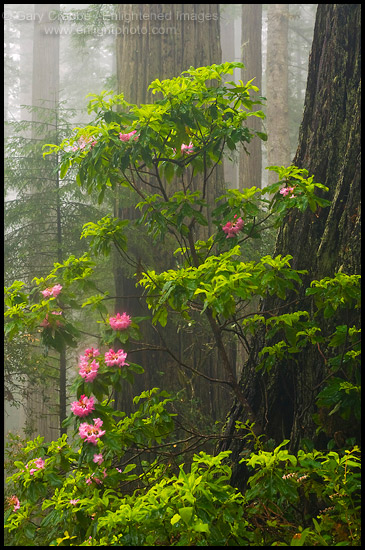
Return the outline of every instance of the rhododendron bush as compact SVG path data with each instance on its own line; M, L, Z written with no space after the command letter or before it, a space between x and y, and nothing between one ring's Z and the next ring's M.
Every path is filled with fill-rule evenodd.
M253 138L266 139L265 134L250 129L250 116L264 117L263 111L251 109L261 101L249 98L253 83L222 81L239 63L226 63L186 71L176 78L150 84L156 103L140 106L127 103L122 96L105 92L91 98L88 111L96 113L94 123L78 129L59 146L48 145L45 154L59 153L61 179L71 167L77 168L77 184L103 202L106 193L122 185L138 198L139 220L133 221L106 216L97 223L86 223L80 237L89 239L90 253L55 264L50 275L34 279L30 290L19 280L6 289L6 336L11 339L22 331L40 331L43 344L59 352L66 346L77 346L82 336L71 313L77 307L97 316L101 334L97 345L87 341L75 367L69 416L62 423L69 433L50 443L39 437L19 449L9 478L10 490L6 513L6 528L12 545L118 546L161 545L257 545L342 543L340 526L354 545L359 541L357 528L358 448L326 455L309 448L296 457L281 448L288 440L273 449L265 448L253 411L241 389L226 350L227 331L246 342L262 324L275 342L262 350L259 368L269 373L275 362L310 346L328 345L333 351L329 369L336 367L336 358L345 356L347 370L358 369L359 329L352 327L345 336L348 349L343 350L343 332L323 335L316 319L331 317L337 310L358 306L360 277L340 273L327 280L313 281L306 294L315 298L313 311L298 310L286 315L239 313L259 296L276 295L284 304L289 290L299 289L305 272L292 269L290 256L265 255L256 261L245 258L243 245L262 236L270 227L278 227L291 209L316 211L330 204L323 196L327 189L301 168L272 166L278 181L266 188L228 189L211 202L208 198L214 169L224 157ZM174 396L158 388L147 388L134 399L135 410L129 416L115 406L114 396L152 364L140 366L131 361L134 344L141 338L139 326L147 318L137 318L127 311L109 312L104 295L92 280L98 256L109 254L112 246L129 258L126 227L145 225L152 240L164 241L166 235L176 238L176 268L158 272L146 265L137 279L152 317L147 321L165 326L176 313L188 327L196 322L196 312L205 318L219 355L220 375L218 382L227 385L249 419L236 437L254 440L256 450L243 459L251 473L246 495L230 486L229 451L213 457L200 450L184 465L185 450L198 450L208 436L191 431L177 439ZM358 386L337 384L318 393L318 400L336 400L337 412L358 414ZM300 501L316 499L321 492L324 512L303 518ZM193 372L209 379L206 374L191 366Z

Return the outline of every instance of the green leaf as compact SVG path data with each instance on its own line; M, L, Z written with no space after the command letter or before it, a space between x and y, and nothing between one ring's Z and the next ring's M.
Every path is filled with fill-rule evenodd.
M192 528L195 532L200 532L209 533L209 528L208 524L202 522L198 522L193 525Z
M117 452L121 452L122 448L122 440L119 434L114 432L107 432L102 438L103 444L111 450Z
M170 183L174 176L174 167L173 163L167 161L164 167L164 175L167 181Z
M126 474L136 468L136 464L128 464L123 471L123 474Z
M51 486L60 488L61 487L63 486L63 478L62 480L59 476L52 472L49 472L46 477Z
M171 519L170 522L173 526L174 525L180 521L181 517L177 512Z
M68 160L64 162L63 163L60 170L60 179L63 179L65 176L71 164L70 160Z
M143 374L144 372L144 368L140 365L133 363L129 363L129 365L128 369L134 372L139 374Z
M194 507L183 507L179 509L179 514L183 520L186 524L189 524L194 510Z

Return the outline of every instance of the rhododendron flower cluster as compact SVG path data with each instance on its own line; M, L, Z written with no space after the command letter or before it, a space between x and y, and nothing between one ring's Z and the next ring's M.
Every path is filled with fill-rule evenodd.
M12 495L8 500L9 505L12 506L14 505L13 510L13 512L17 511L20 507L20 502L17 496L16 495Z
M238 232L242 230L244 223L243 219L240 216L238 219L233 222L227 222L225 226L222 227L222 230L227 234L225 238L230 238L235 237ZM237 215L235 215L234 218L237 218Z
M93 462L99 464L99 465L104 461L103 457L101 453L99 454L95 453L93 458Z
M118 312L115 317L110 317L109 320L110 325L112 329L117 330L123 330L128 328L132 322L131 317L124 312L121 316Z
M86 439L86 441L95 445L96 445L98 440L101 436L105 434L105 430L100 429L104 422L99 418L95 418L97 419L93 419L94 425L89 424L85 423L80 424L79 429L79 434L82 439Z
M280 194L284 195L282 196L286 196L290 193L289 192L293 194L289 197L292 198L294 197L293 191L294 193L294 187L285 187L280 190Z
M121 141L126 142L130 140L133 135L135 135L137 131L135 130L132 131L124 134L122 133L119 134L119 137ZM134 140L137 140L138 138L138 136L135 136Z
M181 146L181 153L185 153L189 154L193 153L193 147L194 147L192 142L190 142L189 145L183 144Z
M81 395L79 400L72 403L71 405L71 409L74 414L80 417L86 416L91 412L93 411L95 407L94 404L94 400L92 396L89 398L85 395Z
M112 349L110 349L110 351L105 353L105 362L107 366L120 366L118 367L124 366L129 364L125 362L127 355L122 349L120 349L116 352Z
M84 378L86 382L92 382L95 378L97 375L98 370L100 365L97 361L93 360L89 362L86 356L80 356L79 369L79 375Z
M30 463L32 466L36 466L34 469L34 467L29 470L29 474L32 475L37 471L40 469L43 469L45 465L45 461L41 458L37 458L39 459L36 459ZM27 470L29 467L29 462L26 466Z
M48 314L46 314L45 318L40 324L40 326L45 327L50 327L51 325L49 321L48 320ZM52 315L62 315L62 312L52 311ZM60 326L62 323L62 322L57 320L56 322L56 326Z
M102 482L99 478L95 477L95 472L93 472L90 476L85 479L85 481L89 486L92 482L93 481L97 483L97 484L101 484ZM105 468L103 471L103 476L104 478L108 476L107 475Z
M56 298L62 289L62 286L59 284L57 284L52 287L50 287L46 289L43 291L41 291L44 297L47 298L52 296Z
M84 353L84 357L91 359L99 355L100 354L98 349L94 349L92 346L91 348L87 348Z
M181 152L182 154L186 153L189 154L193 153L193 150L194 146L192 142L190 142L189 145L183 144L181 146ZM176 148L173 148L173 151L175 155L176 153Z
M89 137L87 138L83 136L82 136L77 140L78 145L74 145L72 148L73 151L76 151L80 149L83 150L86 146L86 145L90 143L90 147L92 147L98 142L96 141L95 141L93 137Z

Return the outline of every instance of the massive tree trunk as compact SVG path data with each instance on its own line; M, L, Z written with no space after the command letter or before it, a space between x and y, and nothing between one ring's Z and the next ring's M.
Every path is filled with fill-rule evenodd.
M330 187L326 197L332 201L331 206L314 215L311 211L291 213L284 222L278 234L275 254L292 254L292 268L308 270L303 290L311 280L333 275L339 270L349 275L360 272L360 15L360 4L324 4L318 6L309 70L303 120L299 137L299 145L293 163L315 175L315 180ZM241 384L261 426L264 433L278 443L287 438L291 440L291 449L296 450L302 438L310 438L319 446L324 446L334 434L329 432L322 439L316 438L316 426L312 417L316 411L315 400L326 374L326 365L317 348L298 356L298 364L277 365L268 373L256 372L259 352L265 344L265 334L261 332L255 340L253 350L243 370ZM226 427L226 435L233 435L235 420L246 421L241 405L234 403ZM229 440L219 445L219 451L229 447L233 452L233 458L237 463L243 444ZM244 476L243 467L237 466L231 482L239 486ZM266 299L262 305L262 310L276 311L278 299ZM281 309L280 313L291 312L289 302L295 298L299 300L303 297L304 289L301 294L287 298L288 309ZM357 436L358 425L348 426L347 437ZM352 312L353 318L349 323L360 322L359 313ZM311 310L308 301L300 309ZM337 324L349 321L339 318ZM333 328L328 321L327 330Z
M152 95L147 89L152 80L159 79L173 78L191 66L197 67L221 62L221 53L219 39L219 4L121 4L119 8L120 33L117 40L117 67L118 87L125 95L126 100L136 103L152 101Z
M191 66L197 67L221 63L222 56L220 47L219 4L125 4L118 6L118 23L120 30L117 40L117 69L118 91L123 92L126 100L137 104L150 102L155 98L146 88L156 77L161 80L175 77ZM211 384L207 389L207 381L196 379L177 365L176 361L165 353L149 350L131 355L131 360L144 366L146 374L136 377L133 388L128 387L116 397L115 405L129 413L133 396L144 389L156 386L171 390L177 390L184 386L190 401L198 397L204 405L204 409L216 418L219 411L227 411L227 390ZM199 365L204 353L200 348L200 341L194 342L195 334L179 331L177 326L169 324L163 332L163 340L149 327L143 325L144 341L149 345L164 346L164 342L168 342L176 356L193 365ZM117 312L126 311L133 316L150 314L148 310L144 310L136 297L142 293L140 288L135 286L136 281L127 270L119 258L115 258L114 275L117 299L115 306ZM169 269L173 257L164 244L163 249L154 243L148 243L139 237L130 250L143 265L151 268L146 257L153 248L154 269ZM223 191L223 171L220 166L210 181L208 201L213 202ZM139 215L131 200L128 207L123 200L115 208L115 214L121 218L134 219ZM218 378L216 354L214 350L204 363L204 373L214 378ZM194 350L188 358L189 349ZM165 373L163 379L158 371Z

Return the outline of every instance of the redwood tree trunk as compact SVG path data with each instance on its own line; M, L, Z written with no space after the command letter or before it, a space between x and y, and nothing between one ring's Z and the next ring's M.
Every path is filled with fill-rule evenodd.
M332 201L330 207L324 209L316 216L311 211L291 213L285 221L278 234L275 254L289 254L293 255L292 266L296 269L305 269L309 271L303 290L311 280L333 275L339 270L349 275L360 272L360 23L360 4L323 4L318 6L308 77L304 114L299 136L299 144L293 164L306 169L315 176L315 181L325 184L330 190L325 196ZM277 365L266 375L256 371L259 350L265 345L265 334L261 333L255 340L251 355L243 369L241 384L265 434L279 443L285 438L290 439L291 450L296 450L302 438L309 438L319 446L325 446L328 440L316 440L316 426L312 417L316 411L315 400L325 376L325 362L315 347L312 352L297 356L298 364ZM226 425L226 435L234 434L234 420L246 421L241 405L234 403ZM228 440L219 444L219 451L229 447L233 452L233 461L238 462L243 443ZM245 472L237 465L231 482L239 486ZM278 299L268 299L262 303L262 309L274 311L278 305ZM358 426L349 426L347 437L356 435ZM353 322L360 324L360 313L351 312ZM310 305L306 301L305 306L296 308L309 310ZM291 312L289 305L287 310L281 309L280 314ZM337 319L337 324L343 324L347 320ZM298 301L303 297L304 289L298 297ZM288 305L295 296L287 298Z
M221 53L219 33L219 4L120 4L118 8L120 26L121 30L117 40L117 69L118 87L124 94L126 100L135 103L143 103L152 101L153 96L147 89L150 83L157 78L161 80L177 76L184 70L188 70L190 66L198 67L221 62Z
M246 67L242 72L242 78L244 82L255 78L253 84L259 88L259 92L252 92L251 97L256 100L262 95L262 49L261 45L262 25L262 4L242 4L242 35L241 39L242 47L242 62ZM255 186L261 189L262 185L262 145L260 139L255 138L249 144L245 144L245 148L249 154L248 156L244 150L240 156L240 166L239 189ZM261 118L253 116L250 120L250 128L257 131L263 131ZM263 107L259 105L252 110L258 110Z
M268 135L267 146L267 159L268 165L282 165L287 166L290 161L289 124L288 91L288 30L289 4L268 4L268 11L267 65L266 77L267 79L266 91L267 103L267 116L266 123ZM269 172L268 181L269 185L274 182L274 173Z
M32 112L32 138L36 143L46 139L51 142L50 133L55 131L57 124L56 112L58 108L59 98L59 59L60 39L58 33L47 33L46 29L57 28L59 24L51 15L60 10L60 4L34 4L34 11L36 15L34 21L32 88L32 106L38 108ZM51 269L54 259L60 261L61 243L62 235L59 216L59 209L57 205L59 189L58 177L51 174L55 167L49 163L55 162L44 158L40 149L37 159L34 163L38 176L31 192L30 200L35 202L38 206L39 214L39 222L36 228L32 229L34 236L38 238L38 249L33 251L29 267L30 272L37 276L46 269ZM59 363L58 383L54 383L53 379L48 382L47 389L30 386L27 401L27 413L28 421L34 421L34 435L40 434L50 441L60 436L64 431L61 426L62 421L66 416L66 350L60 354ZM49 403L59 403L58 410L51 408ZM52 247L56 248L58 255L53 255Z
M117 67L118 91L123 92L126 100L137 104L151 102L156 98L147 89L150 83L157 78L161 80L175 77L191 66L196 67L221 63L219 4L124 4L118 6L118 24L121 31L117 39ZM177 390L186 387L189 400L198 397L204 405L205 413L211 413L216 419L220 411L227 411L227 390L211 383L208 388L206 380L196 378L178 366L175 360L165 352L149 350L131 354L131 361L141 364L145 369L145 373L135 377L135 384L116 396L115 405L129 413L133 396L145 389L156 386L171 390ZM141 325L144 340L148 345L163 346L166 341L175 355L189 364L196 365L204 362L204 372L215 379L219 377L217 355L214 349L204 361L204 352L199 348L200 340L196 344L194 333L178 332L175 325L167 326L163 331L163 340L157 336L155 330L145 323ZM116 256L113 268L117 296L123 296L115 301L116 312L127 311L131 316L150 315L146 307L144 311L136 296L143 293L141 287L135 287L136 279L126 272L123 262ZM144 267L148 266L148 255L154 250L154 269L168 269L174 255L166 247L144 241L142 236L130 251ZM212 203L223 191L223 171L221 165L210 180L207 199ZM133 205L126 207L121 202L115 209L115 216L132 220L140 215ZM196 176L195 181L197 185L200 176Z

